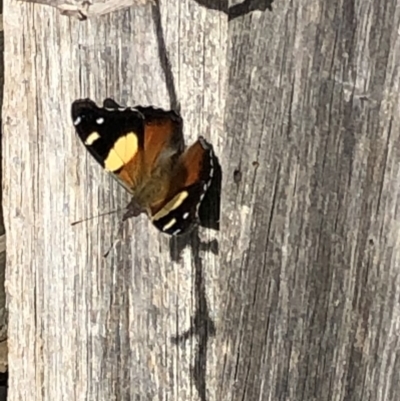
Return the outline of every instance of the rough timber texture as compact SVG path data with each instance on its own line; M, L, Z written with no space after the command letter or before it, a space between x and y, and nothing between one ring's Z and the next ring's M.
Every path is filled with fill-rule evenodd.
M205 1L162 1L161 20L172 69L160 61L154 22L158 17L150 5L80 22L62 17L53 9L7 1L5 13L6 73L3 124L4 203L7 234L7 289L9 298L10 400L198 400L383 401L400 399L400 307L400 207L400 37L398 33L400 10L395 1L370 0L323 2L310 0L274 3L273 11L246 13L263 2L247 1L217 10ZM126 194L97 167L74 136L68 112L72 99L87 95L99 101L107 95L129 103L155 104L166 107L179 101L185 122L185 136L191 141L201 133L214 143L224 171L221 234L201 231L181 253L182 243L170 243L143 218L128 222L124 239L106 262L100 257L116 233L117 215L70 227L73 220L119 207L127 201ZM219 240L217 255L206 245ZM170 81L175 78L176 100Z
M155 0L82 0L20 0L23 1L27 1L33 3L45 4L49 6L55 7L64 15L74 17L83 20L95 16L102 15L129 7L151 3L155 4Z
M174 345L173 339L189 329L197 308L194 267L199 265L199 256L206 258L209 303L213 301L214 293L212 283L217 281L218 266L213 253L202 248L195 261L188 247L178 256L178 243L171 253L168 239L159 233L143 216L127 223L124 238L106 260L101 257L117 234L117 225L122 214L109 216L71 227L71 222L126 205L129 198L122 188L104 173L86 151L75 135L70 117L71 102L76 98L89 96L100 102L107 95L127 104L150 104L170 108L170 98L165 77L173 75L185 125L185 137L191 144L201 133L212 141L218 153L223 139L223 120L228 26L226 14L210 11L191 0L161 3L161 15L150 5L127 9L81 22L61 15L53 7L10 1L5 4L6 64L5 68L6 82L3 113L4 201L6 220L8 256L7 285L9 313L10 400L94 400L199 400L190 365L196 361L196 335ZM161 22L171 65L160 62L155 21ZM217 364L210 345L208 378L215 381ZM215 237L215 231L199 233L206 244Z
M2 400L1 374L7 370L7 322L8 318L6 308L6 297L4 284L5 282L5 276L6 258L5 249L6 243L3 216L3 209L1 206L1 202L2 196L0 191L0 400ZM0 0L0 106L2 103L3 95L4 73L3 53L4 47L3 22L3 2ZM1 167L0 168L0 178L2 174ZM1 154L1 146L0 148L0 156ZM0 136L1 134L1 127L0 129Z
M383 401L400 399L400 223L400 37L399 33L400 11L396 1L369 0L325 2L309 1L277 2L273 13L255 13L230 22L231 58L226 108L226 135L223 164L225 178L219 276L221 298L218 307L220 319L216 322L219 369L217 400L254 400ZM241 169L242 179L238 185L233 181L234 169Z

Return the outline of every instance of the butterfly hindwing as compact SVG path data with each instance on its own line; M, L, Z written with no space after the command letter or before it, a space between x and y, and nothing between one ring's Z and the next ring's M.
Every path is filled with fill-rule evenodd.
M172 235L183 234L192 228L197 219L198 208L212 181L214 170L214 155L212 147L204 138L200 137L197 141L182 154L178 163L179 169L176 173L175 179L172 184L170 194L162 205L152 209L152 214L151 219L154 225L161 231Z

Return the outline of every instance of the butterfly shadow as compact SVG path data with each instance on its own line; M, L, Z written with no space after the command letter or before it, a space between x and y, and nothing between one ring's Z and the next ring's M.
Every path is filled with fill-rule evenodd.
M216 332L215 324L210 315L206 295L203 260L200 256L200 252L211 252L217 255L220 250L217 239L207 243L201 241L199 233L199 228L195 227L188 235L171 237L170 242L170 255L172 260L176 262L180 260L183 249L190 247L193 255L195 280L194 285L195 311L191 321L189 329L182 333L179 333L171 339L174 344L179 345L184 343L193 337L197 337L197 346L195 352L195 359L193 364L190 369L191 375L201 401L207 401L206 373L207 369L207 350L210 339L215 336ZM213 181L199 209L199 214L200 226L201 226L219 231L220 206L222 171L220 164L215 156L215 173Z
M241 3L230 6L228 0L222 0L218 1L212 0L195 0L198 4L206 8L214 10L220 11L228 15L228 20L230 21L244 15L248 14L253 11L261 11L265 12L267 9L272 12L272 4L274 0L245 0Z
M152 17L154 22L157 40L157 48L160 64L164 74L167 90L169 97L171 109L178 113L180 112L180 105L178 99L172 68L167 49L165 41L165 37L162 25L161 12L159 1L160 0L156 0L152 6Z
M165 41L164 31L162 26L161 9L159 0L155 0L152 6L152 16L154 23L157 40L157 48L160 64L164 74L165 80L170 102L171 109L179 113L180 109L176 88L171 65ZM220 11L228 15L228 22L242 16L258 10L264 12L268 9L272 13L272 4L275 0L245 0L241 3L229 7L228 0L195 0L199 5L209 9Z
M197 344L194 363L190 371L201 401L206 401L206 383L207 349L210 338L214 337L216 333L215 325L210 316L206 295L203 271L203 261L200 255L200 251L218 253L219 247L217 239L207 243L202 242L199 235L198 226L188 234L181 236L171 237L169 244L171 260L177 262L181 259L181 253L187 246L192 249L194 264L195 283L194 287L195 305L195 311L191 321L189 329L182 333L178 333L170 340L177 345L182 344L193 337L197 337ZM215 170L213 180L199 209L199 223L202 227L219 230L220 202L222 171L219 161L215 156L214 161ZM152 15L157 36L159 60L164 73L171 109L179 113L180 109L171 65L166 47L161 19L161 14L159 0L156 0L152 8Z
M171 338L172 343L176 345L181 345L193 337L197 337L197 344L195 350L195 357L193 365L190 368L190 373L201 401L207 401L207 387L206 382L207 360L207 350L210 339L214 337L216 333L216 329L215 324L210 315L206 295L203 262L199 252L201 247L201 241L199 235L198 228L195 228L189 235L190 245L193 251L194 269L195 280L194 281L194 296L195 300L194 309L194 314L191 318L189 329L182 333L177 333L177 335ZM176 252L178 248L185 247L181 242L181 238L171 239L171 248Z

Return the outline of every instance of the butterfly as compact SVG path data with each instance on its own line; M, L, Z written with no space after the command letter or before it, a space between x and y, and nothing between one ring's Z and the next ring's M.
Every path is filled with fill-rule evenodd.
M108 98L103 101L103 107L99 107L91 99L79 99L72 103L71 114L76 133L86 148L102 167L113 175L133 197L126 209L123 220L145 213L156 227L164 233L172 235L184 234L192 229L198 220L198 209L211 184L214 175L216 159L212 146L202 137L185 150L182 132L183 128L182 118L175 112L148 106L122 107L112 99Z

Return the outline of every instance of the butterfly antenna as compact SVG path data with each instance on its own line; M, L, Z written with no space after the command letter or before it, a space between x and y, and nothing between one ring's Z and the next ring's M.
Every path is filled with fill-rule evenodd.
M83 219L76 221L71 223L71 226L73 226L81 223L84 222L98 218L116 213L117 213L123 210L124 209L117 209L112 211L111 211L100 214Z
M117 243L122 240L123 232L124 220L122 219L119 223L117 234L117 237L113 242L107 251L103 256L105 258L108 256L112 249L114 249ZM70 224L72 226L91 220L101 217L117 213L124 210L125 209L117 209L115 210L103 213L83 219L74 222Z

